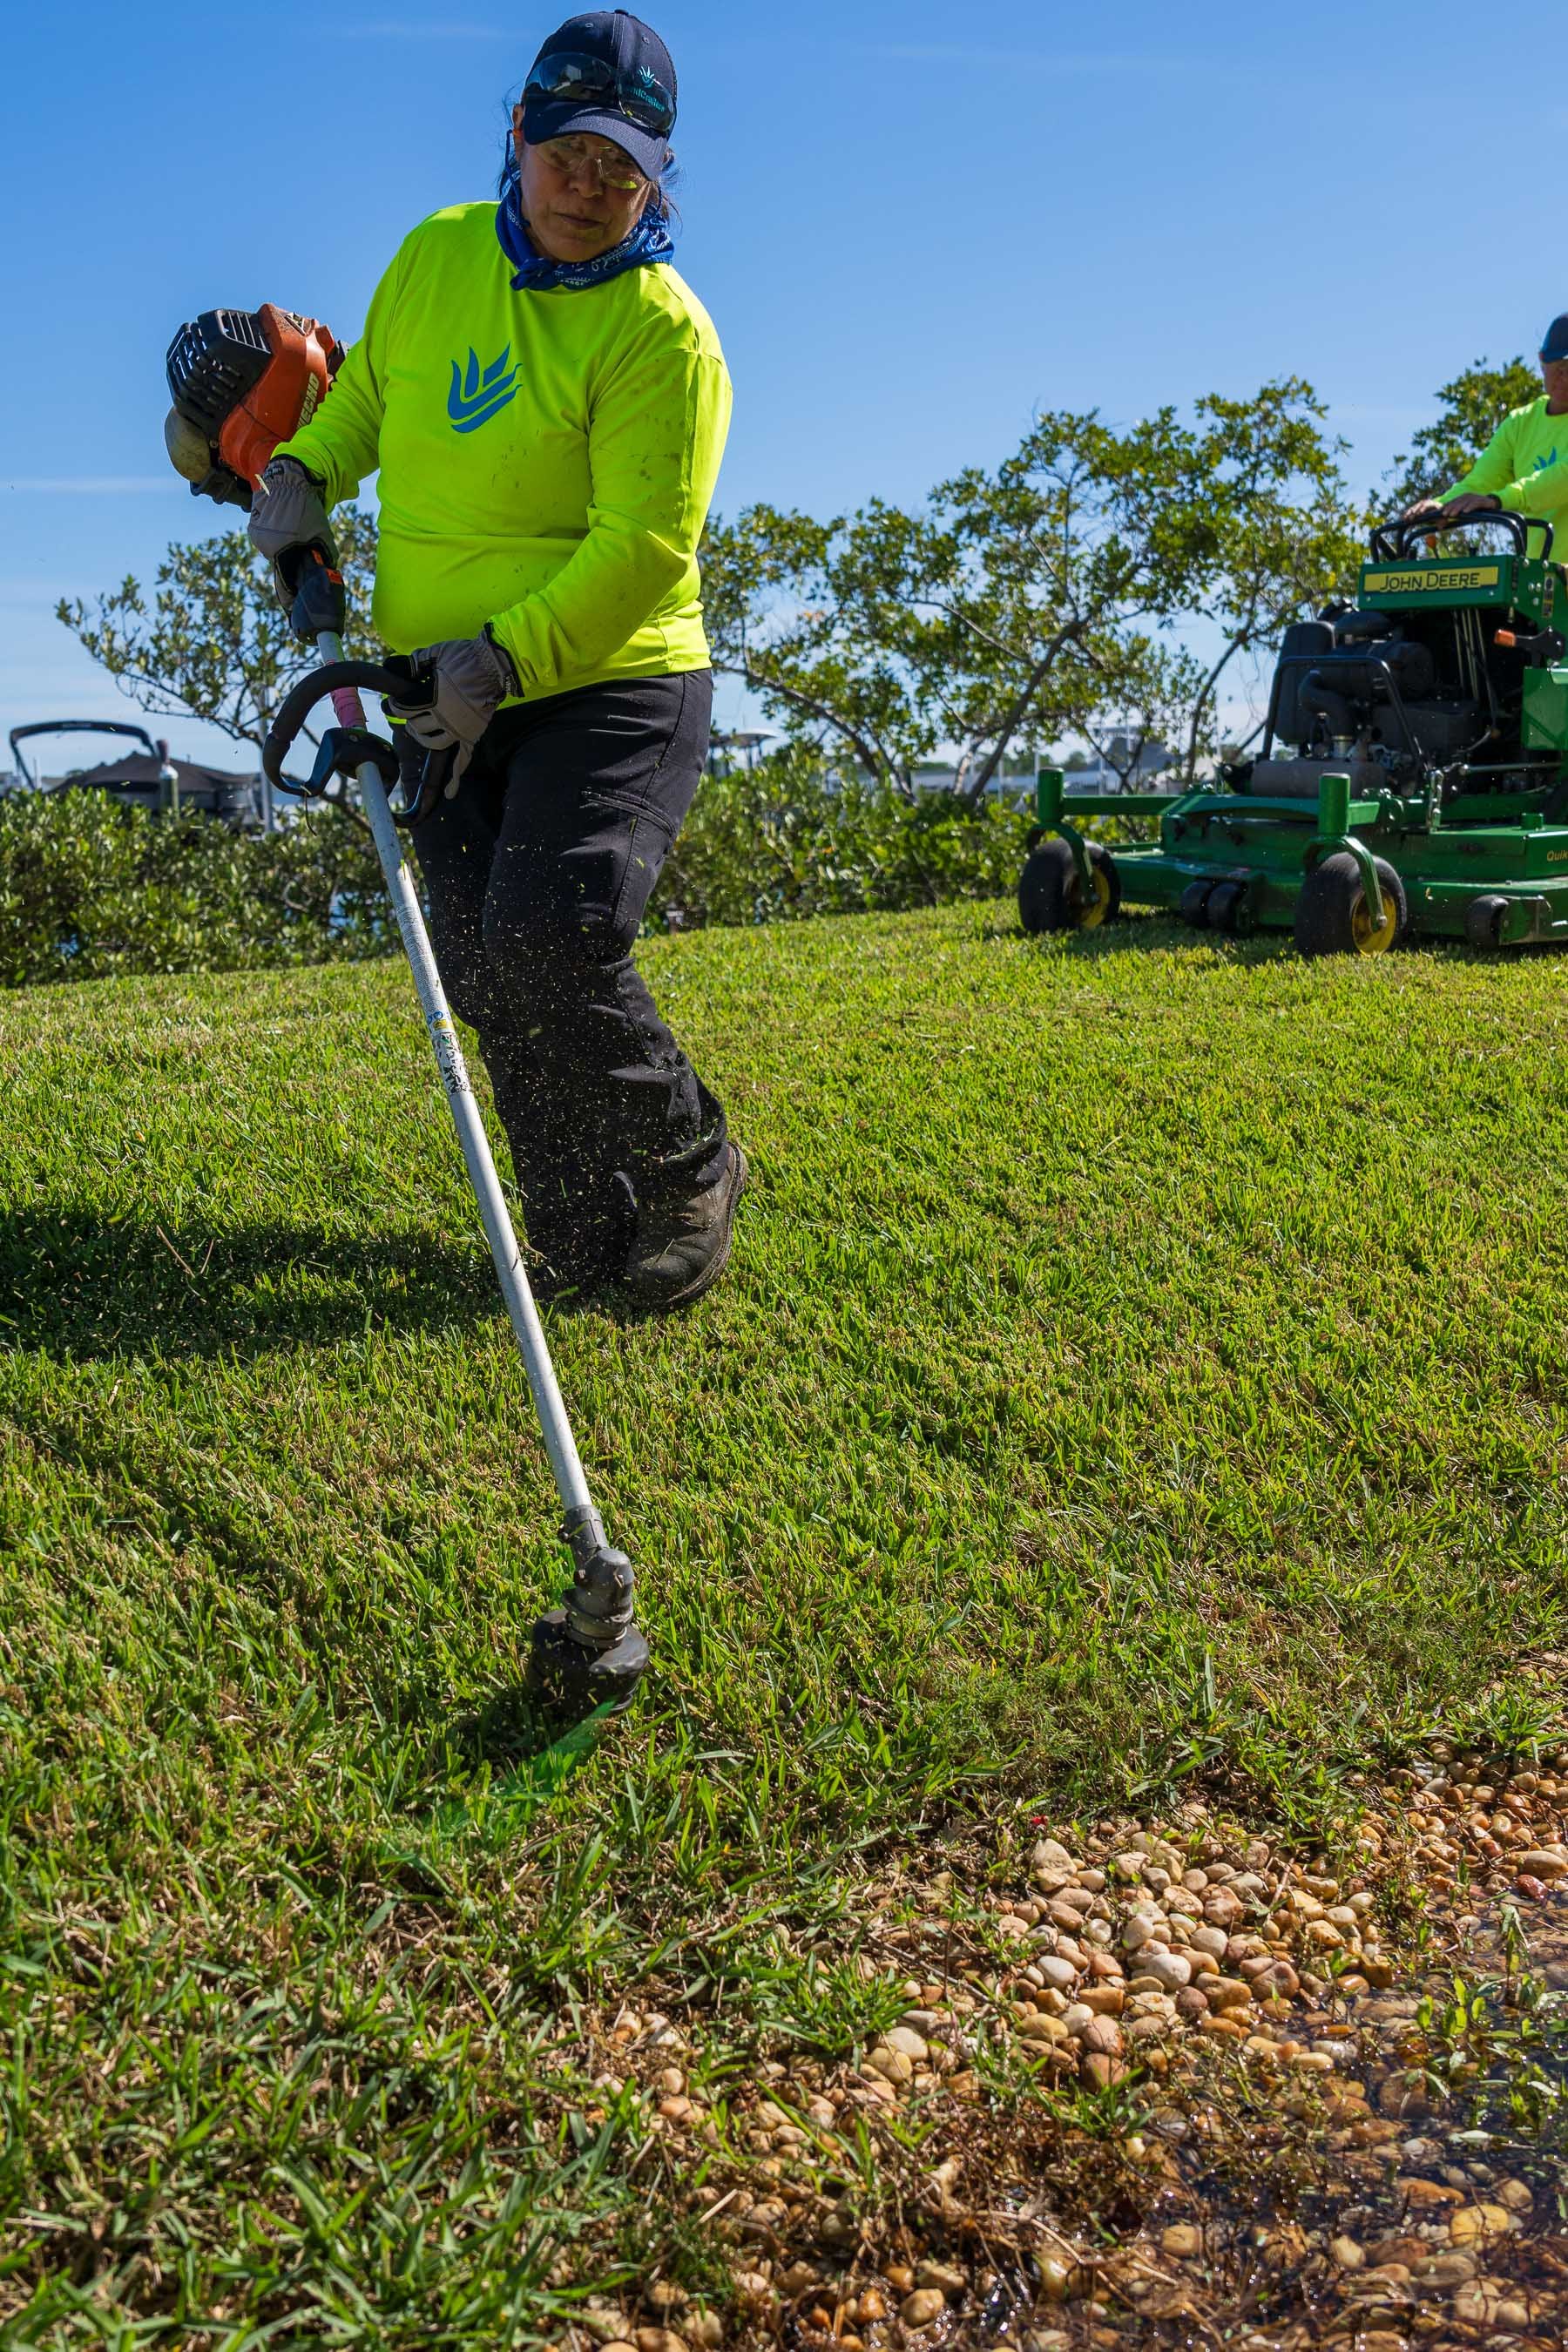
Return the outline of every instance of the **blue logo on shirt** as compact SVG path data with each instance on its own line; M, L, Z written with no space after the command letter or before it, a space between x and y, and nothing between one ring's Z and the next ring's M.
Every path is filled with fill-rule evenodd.
M1539 473L1555 467L1559 461L1559 450L1554 446L1548 455L1538 457L1532 469L1532 473Z
M468 350L466 372L461 370L458 362L454 360L447 409L455 431L466 434L479 428L506 406L516 395L518 369L510 365L510 344L482 372L474 348Z

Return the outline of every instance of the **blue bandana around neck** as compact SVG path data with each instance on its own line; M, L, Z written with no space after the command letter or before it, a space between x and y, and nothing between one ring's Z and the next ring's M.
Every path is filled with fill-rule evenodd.
M675 249L662 210L647 207L626 240L595 258L576 264L557 261L539 252L529 238L521 208L520 177L515 168L509 173L496 215L496 231L502 251L514 266L513 290L588 289L629 269L668 260Z

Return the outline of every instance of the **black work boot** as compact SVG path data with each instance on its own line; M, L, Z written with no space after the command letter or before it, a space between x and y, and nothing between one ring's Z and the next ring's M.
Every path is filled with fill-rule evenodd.
M730 1260L735 1209L748 1179L747 1162L739 1147L730 1141L722 1171L712 1185L667 1202L654 1201L640 1210L623 1279L634 1297L646 1306L663 1311L689 1304L718 1280Z

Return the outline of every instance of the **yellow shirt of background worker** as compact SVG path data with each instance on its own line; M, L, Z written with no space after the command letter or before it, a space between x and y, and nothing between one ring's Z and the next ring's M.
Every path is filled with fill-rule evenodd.
M1568 556L1568 314L1563 314L1549 328L1540 353L1544 396L1509 414L1468 473L1441 498L1422 499L1406 510L1406 519L1415 520L1444 513L1454 519L1502 510L1543 519L1554 526L1557 557Z

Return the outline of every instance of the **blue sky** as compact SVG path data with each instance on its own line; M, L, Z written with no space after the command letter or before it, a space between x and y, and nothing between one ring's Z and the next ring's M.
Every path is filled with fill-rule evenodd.
M1458 0L1323 0L1311 11L1251 4L976 10L918 0L904 5L659 4L656 16L681 77L682 268L715 316L737 383L735 419L719 499L729 512L760 497L820 512L877 495L909 502L945 472L1005 455L1038 405L1098 404L1116 418L1294 370L1315 381L1373 482L1429 410L1432 389L1471 358L1529 350L1568 296L1552 173L1568 120L1552 71L1523 134L1518 41ZM403 232L439 204L482 194L492 181L510 94L555 14L464 0L439 13L400 0L277 0L267 9L29 9L9 34L0 283L8 350L0 375L0 730L32 717L135 715L52 618L54 599L150 573L165 541L222 526L165 468L163 354L173 329L200 308L274 300L325 317L347 338ZM216 738L174 721L174 749L217 756ZM1494 62L1516 95L1501 107Z

